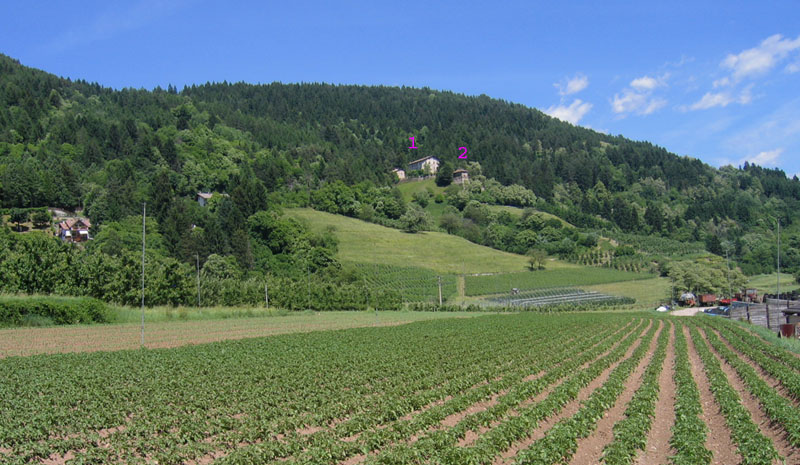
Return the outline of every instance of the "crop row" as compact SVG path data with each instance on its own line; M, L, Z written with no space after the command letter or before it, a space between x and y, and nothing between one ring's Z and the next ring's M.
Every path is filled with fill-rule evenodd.
M651 278L653 275L619 271L614 269L586 267L581 269L578 274L574 268L555 269L476 276L465 276L465 291L467 296L472 296L509 293L512 288L527 290L546 288L582 286Z
M650 343L655 333L655 323L645 336L640 339L639 345L631 356L618 365L610 374L608 378L602 386L594 390L589 397L582 405L578 412L569 418L560 421L550 429L545 437L536 441L529 447L518 454L515 463L520 465L543 464L541 465L567 462L573 456L577 449L577 440L586 437L594 431L600 418L604 415L605 411L613 405L623 390L627 379L649 350ZM659 338L665 337L665 333L661 331Z
M637 453L645 448L647 441L647 434L650 430L655 411L655 405L660 392L659 379L662 370L669 338L669 332L672 325L665 323L658 339L656 350L643 376L642 383L629 403L625 412L625 418L614 425L613 430L614 440L605 447L602 460L608 465L631 464Z
M716 322L711 325L721 331L725 338L738 350L754 361L770 375L778 379L781 383L794 398L800 400L800 371L787 370L787 367L800 366L800 359L788 353L779 347L771 346L758 337L739 329L734 330L730 323Z
M368 425L360 423L358 430L364 430L356 442L332 441L330 435L323 433L315 435L314 441L310 443L301 458L296 458L287 463L318 463L328 461L325 457L331 457L337 460L365 451L385 448L386 445L406 440L414 434L436 424L449 415L462 410L473 403L485 398L511 385L519 380L523 373L527 374L533 367L525 363L521 363L517 372L507 373L500 379L492 379L486 384L476 389L469 390L465 394L456 396L453 392L454 398L410 418L395 422L388 427L368 430ZM333 437L340 439L348 435L341 431L333 431ZM511 354L522 362L527 359L517 354ZM533 347L530 354L539 354L541 350ZM557 353L554 353L555 359L559 358ZM382 423L386 419L381 419L378 423ZM348 422L343 425L352 423Z
M698 387L692 375L689 359L687 342L680 324L675 332L675 339L674 344L675 350L674 377L676 386L675 405L675 422L672 429L671 446L677 453L669 459L673 465L707 465L711 462L712 454L705 446L708 428L700 417L703 412Z
M739 396L735 389L731 386L716 357L711 353L699 331L695 326L690 326L691 336L697 352L702 360L714 397L724 416L731 433L731 438L737 446L738 451L742 457L742 463L749 465L770 465L779 455L770 439L763 435L754 423L748 410L742 404Z
M726 347L712 330L706 331L707 338L712 346L735 370L753 395L758 399L766 414L774 421L781 425L787 433L788 440L794 447L800 447L800 411L790 401L783 397L774 389L767 384L755 370L730 349Z
M634 342L641 329L641 324L620 342L619 338L624 334L618 332L612 337L593 349L592 352L603 352L616 344L618 349L590 365L589 373L574 374L575 369L595 357L594 353L586 353L579 358L560 365L558 369L532 381L530 394L539 391L567 374L571 374L571 378L560 385L548 398L551 402L544 405L540 403L524 408L513 415L505 414L509 402L513 403L517 396L503 400L494 408L488 410L484 413L468 417L455 427L449 438L438 432L422 440L420 445L413 448L401 445L383 452L370 461L377 463L407 463L409 455L417 454L418 447L423 455L427 453L432 456L430 461L452 464L471 463L491 463L493 458L517 439L524 437L535 418L564 405L558 403L558 399L565 401L573 390L576 383L590 376L599 367L612 362L615 357L620 357L630 344ZM469 429L477 425L487 425L503 416L503 421L485 434L473 445L467 448L453 447L454 441Z
M373 450L379 448L383 448L389 443L405 440L412 435L437 423L447 416L464 409L464 408L516 383L531 372L544 369L566 355L566 351L555 351L551 357L545 357L530 365L521 364L512 372L507 373L500 379L493 379L478 388L462 392L459 396L452 392L453 398L411 418L396 422L385 428L368 430L364 427L377 425L360 424L359 429L363 431L357 442L339 442L323 441L324 447L320 448L318 444L309 448L302 458L295 458L294 462L288 463L302 463L312 457L317 457L322 453L332 454L339 460L365 450ZM333 438L341 439L344 432L338 432L334 430L331 434ZM598 334L599 338L607 337L610 330ZM585 347L586 342L575 341L579 347ZM541 350L536 346L535 350Z
M466 375L470 372L453 373L455 382L446 383L442 388L415 394L423 396L421 400L413 403L413 409L403 407L412 400L407 395L395 395L385 401L395 405L387 411L365 412L360 415L354 415L334 428L329 428L305 437L291 437L293 448L283 450L298 454L301 450L303 459L297 458L287 460L281 459L282 463L321 463L333 460L341 460L367 449L377 448L412 434L432 422L462 408L466 404L482 398L521 376L525 369L524 365L510 371L498 370L498 367L487 367L487 371L479 373L479 377L469 376L466 380L459 375ZM262 461L286 457L285 455L276 455L271 445L258 444L249 448L237 451L224 459L221 463L248 463L248 460ZM511 350L504 354L498 361L500 367L508 367L511 359L527 360L526 354L517 350ZM409 419L398 420L401 416L447 397L455 397ZM357 442L340 441L342 439L362 432ZM528 348L532 353L541 349L539 342ZM388 421L389 428L374 429L378 425L386 425Z
M95 431L125 425L126 429L109 437L109 452L96 446L86 453L112 458L119 451L123 461L135 463L140 456L150 454L160 458L160 463L178 463L235 442L294 434L302 426L324 426L335 419L366 415L385 422L425 405L427 392L455 376L462 375L448 387L455 394L483 380L498 377L498 368L533 357L531 349L546 350L546 341L539 342L530 329L549 333L579 324L568 318L515 329L511 320L493 320L491 332L473 322L457 322L463 332L453 333L450 325L413 325L387 330L348 331L230 342L164 351L140 351L5 359L0 365L0 443L20 457L20 463L48 456L51 451L82 449ZM422 392L416 404L408 399L417 391ZM513 337L516 343L509 346L507 337ZM207 438L219 438L211 443L203 442Z
M380 290L388 290L398 292L404 302L431 302L438 299L438 279L441 275L443 297L447 299L457 293L457 287L456 276L451 274L440 274L426 268L414 267L404 267L391 265L359 263L356 267L363 276L370 288Z
M604 337L602 343L595 345L572 358L553 366L552 370L535 379L518 384L497 399L496 404L482 411L467 415L451 428L444 430L436 430L422 437L412 448L406 445L402 445L381 453L376 459L374 463L404 463L404 459L413 454L431 462L454 464L468 463L477 459L468 457L472 450L456 447L456 442L464 437L468 431L497 422L504 418L508 421L516 416L510 414L511 408L519 408L521 403L544 391L548 387L572 373L577 368L589 362L596 357L597 352L619 342L625 331L631 332L627 327L622 331L618 331L610 338Z
M437 409L441 411L433 415L427 415L431 421L426 421L422 428L406 431L406 435L400 435L393 438L393 442L397 445L388 449L381 447L384 451L378 458L383 461L391 461L393 457L403 454L403 442L407 440L411 434L420 431L438 423L447 416L458 412L478 401L485 399L489 396L498 394L499 390L493 390L487 393L482 397L465 399L465 401L454 401ZM560 363L570 365L561 361L565 359L569 360L569 350L565 353L560 351L555 351L552 356L544 357L541 363L543 367L551 368ZM609 337L609 333L605 332L587 341L589 345L579 343L575 350L581 351L585 351L594 344ZM509 382L497 388L514 390L515 387L519 386L520 378L505 380ZM530 383L522 383L522 390L535 389L537 385ZM370 445L369 451L377 449L374 443ZM452 434L456 432L457 428L452 430ZM424 437L421 443L425 443ZM615 334L619 331L614 331Z

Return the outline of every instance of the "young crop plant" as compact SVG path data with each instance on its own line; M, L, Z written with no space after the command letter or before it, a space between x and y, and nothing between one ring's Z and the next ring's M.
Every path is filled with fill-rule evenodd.
M545 437L535 442L528 448L519 453L515 461L516 465L547 465L566 462L573 456L577 449L577 441L582 438L588 437L595 429L599 420L607 409L612 407L623 390L627 379L649 350L650 343L655 334L655 325L653 325L646 335L641 339L638 346L629 358L623 361L613 370L604 384L592 392L576 414L569 418L559 422L550 429ZM659 337L664 337L663 330Z
M765 342L758 337L738 329L734 330L733 325L707 322L712 327L720 330L724 337L734 348L753 360L766 372L780 381L787 390L795 399L800 400L800 371L794 371L788 368L800 367L800 358L794 356L780 348Z
M491 464L497 455L506 450L516 441L524 439L539 422L556 414L568 403L576 398L580 390L587 385L607 368L620 359L640 336L646 321L641 321L639 325L626 335L623 340L608 341L595 350L600 353L609 353L591 362L588 367L575 371L570 377L555 388L546 399L518 411L518 415L507 418L498 425L484 434L472 446L458 450L459 454L451 456L447 463L460 463Z
M426 460L434 462L453 463L463 463L468 460L464 457L467 449L456 447L457 441L465 436L468 431L489 425L499 420L512 408L518 408L520 403L540 393L547 387L574 372L579 367L595 358L597 350L603 341L612 336L612 341L629 329L627 325L620 329L614 329L585 341L590 345L580 344L569 351L574 358L550 360L550 370L534 380L518 383L507 392L498 398L495 405L477 413L468 415L451 428L432 432L421 439L414 445L414 449L422 453Z
M782 426L787 433L787 438L793 446L800 447L800 409L796 408L790 401L779 394L774 388L770 387L758 373L735 353L727 347L722 342L712 330L706 330L706 337L712 346L735 370L747 386L749 391L756 397L767 415L774 421Z
M753 422L749 411L741 403L740 398L735 390L729 383L718 361L708 348L697 327L690 326L691 335L696 349L702 361L711 386L711 390L725 417L726 423L730 429L732 438L743 460L742 464L753 465L770 465L774 460L779 459L779 455L770 439L764 436Z
M675 347L674 377L676 386L675 407L675 423L672 429L672 436L669 443L677 453L669 458L672 465L708 465L712 458L712 452L705 448L708 427L700 417L703 413L698 388L692 376L688 353L688 348L681 323L677 322L676 326L674 343Z
M669 338L669 333L672 323L665 323L659 336L656 350L644 374L641 386L636 392L625 411L625 418L613 426L614 439L604 450L602 459L604 463L611 465L620 465L632 463L637 453L645 448L647 440L647 434L650 430L655 411L655 405L659 395L659 377L662 370Z

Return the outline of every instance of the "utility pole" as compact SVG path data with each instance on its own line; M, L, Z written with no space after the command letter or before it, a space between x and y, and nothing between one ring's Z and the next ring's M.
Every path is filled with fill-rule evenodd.
M369 310L369 291L368 287L365 276L363 279L364 283L365 295L365 310Z
M441 307L442 303L442 283L441 276L438 276L438 290L439 304Z
M779 301L780 299L780 275L781 271L780 264L781 235L780 230L780 219L776 217L777 227L777 291Z
M145 277L145 264L146 230L146 202L143 203L142 226L142 263L141 286L141 347L144 348L144 321Z
M730 269L731 271L730 264L729 254L729 250L726 246L726 250L727 272L727 276L729 288L729 293L728 298L732 300L733 299L732 288L730 277Z
M269 309L268 290L268 284L269 283L265 282L265 299L266 307L267 311Z
M196 254L197 274L197 306L199 310L200 304L200 277L199 258L199 254Z

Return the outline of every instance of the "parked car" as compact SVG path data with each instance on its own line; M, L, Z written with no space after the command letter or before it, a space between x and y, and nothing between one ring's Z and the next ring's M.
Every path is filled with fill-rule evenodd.
M728 317L730 316L729 307L713 307L704 310L704 313L713 316L719 316Z

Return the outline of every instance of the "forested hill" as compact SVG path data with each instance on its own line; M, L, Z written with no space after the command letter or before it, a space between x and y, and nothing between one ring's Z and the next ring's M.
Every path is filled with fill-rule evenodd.
M453 167L468 167L459 157L459 147L468 147L467 162L478 162L484 175L505 185L519 184L535 192L539 206L584 226L608 225L626 230L694 240L724 233L723 239L740 239L755 228L764 232L767 216L779 216L787 226L800 212L800 180L787 178L784 172L749 165L715 169L695 159L678 156L651 144L603 134L559 121L533 109L484 96L472 97L426 89L308 84L208 84L178 89L115 90L82 81L72 81L20 65L17 61L0 54L0 185L3 207L61 206L74 207L83 205L96 223L119 220L140 210L142 200L157 202L164 190L153 186L157 179L168 179L169 196L191 198L200 190L232 193L245 183L248 191L283 194L316 189L339 179L349 186L366 180L379 187L395 182L390 170L427 155L435 155ZM409 136L415 136L418 150L409 150ZM257 205L240 209L252 213Z

